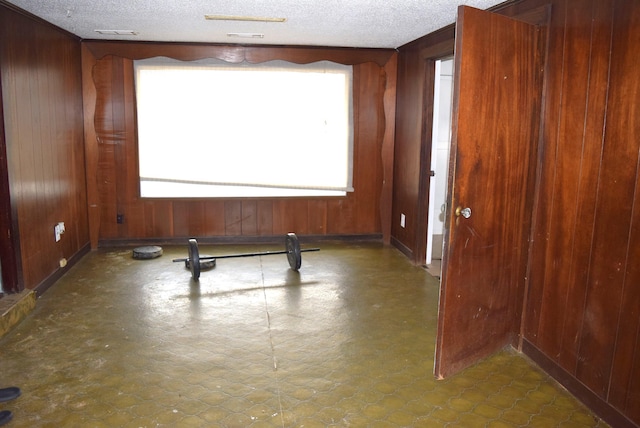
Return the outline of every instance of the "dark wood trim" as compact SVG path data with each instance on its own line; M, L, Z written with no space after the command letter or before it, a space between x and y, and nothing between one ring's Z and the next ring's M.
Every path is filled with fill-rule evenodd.
M384 67L385 79L385 89L383 99L385 122L384 132L381 151L382 165L382 186L380 200L380 215L382 230L383 240L385 244L389 244L391 237L393 193L393 174L396 109L398 56L395 52Z
M395 169L394 170L394 202L392 222L393 245L399 248L406 247L403 251L415 265L425 265L427 234L431 147L431 128L433 109L433 89L434 61L452 55L454 48L454 34L451 28L434 33L419 43L407 45L406 49L401 49L399 61L401 68L399 72L398 92L399 102L397 106ZM396 223L401 214L405 214L407 221L405 228Z
M147 245L185 245L186 241L191 238L195 238L199 243L208 244L278 244L284 242L284 235L266 235L264 236L199 236L176 238L161 238L155 239L151 238L139 239L104 239L99 241L99 248L121 247L125 247ZM380 241L382 244L383 238L381 234L365 234L363 235L297 235L300 240L302 245L309 243L326 242L363 242Z
M373 62L383 68L397 50L391 49L363 49L319 47L272 46L266 45L234 45L191 43L124 42L112 41L86 40L81 43L92 53L97 60L109 55L113 55L134 60L160 56L165 56L184 61L191 61L206 58L215 58L233 63L243 62L258 63L268 61L276 58L297 63L308 63L323 60L328 60L347 65L354 65L369 62Z
M530 221L530 229L528 239L526 278L523 289L518 299L518 312L520 315L520 330L516 338L517 342L512 343L518 350L522 350L523 343L523 339L525 335L525 321L528 308L529 310L528 301L529 289L531 286L531 275L533 243L534 243L536 226L536 217L534 214L538 209L540 197L540 185L542 178L542 168L538 166L543 164L543 154L545 147L543 138L545 125L543 120L539 120L536 146L535 155L535 159L532 159L532 170L530 173L530 187L529 191L533 196L529 210L531 214ZM545 21L539 24L540 31L539 54L541 57L540 63L543 67L540 97L540 118L545 117L546 102L544 102L548 89L547 81L546 77L550 71L548 68L547 58L549 54L549 29L551 18L551 6L548 5L537 9L544 9L545 15Z
M4 123L5 122L2 98L2 78L0 74L0 232L3 236L0 240L0 260L2 260L2 289L9 293L16 293L20 291L19 271L18 267L19 259L19 247L16 247L16 241L13 236L18 236L17 232L14 232L14 227L18 227L11 220L16 217L12 212L12 208L9 187L8 167L6 147L6 141Z
M87 189L87 202L89 234L92 250L98 247L100 217L100 201L98 195L98 181L96 172L98 169L98 161L99 155L94 121L96 106L96 89L91 72L82 72L83 101L83 109L85 160L85 177ZM81 61L83 70L91 70L96 62L95 58L89 49L83 43L81 46Z
M522 352L562 385L579 400L606 422L615 427L620 428L633 428L638 426L628 419L617 409L612 406L588 388L532 344L524 338L522 348Z
M85 256L91 251L90 243L87 242L80 250L69 259L66 266L60 268L55 271L33 289L36 293L37 297L41 296L45 292L52 286L67 272Z
M455 39L455 24L451 24L420 38L406 44L400 47L399 50L413 50L421 48L423 46L433 47L443 42L447 42ZM452 48L451 52L453 53L453 45L450 47Z
M413 257L414 264L426 264L426 252L428 236L429 218L429 207L430 187L431 177L430 173L431 167L431 156L433 143L432 134L433 126L428 126L429 124L433 125L433 120L426 120L426 118L433 118L435 69L435 59L429 58L424 60L424 82L422 114L423 118L421 128L420 161L418 192L418 201L416 215L417 218Z
M399 240L395 237L391 236L391 245L395 247L402 253L410 260L414 260L414 256L413 253L410 248L405 245Z
M426 257L427 240L432 238L428 237L429 217L430 182L432 178L430 174L431 167L433 117L435 69L435 62L440 59L452 56L454 52L454 39L450 38L421 51L420 56L424 62L423 117L421 129L419 184L417 207L417 219L413 258L414 263L420 265L425 263Z
M535 25L548 25L550 18L552 6L551 5L551 0L514 0L494 6L488 9L487 10L507 16L517 20L529 23ZM534 3L538 3L537 7Z

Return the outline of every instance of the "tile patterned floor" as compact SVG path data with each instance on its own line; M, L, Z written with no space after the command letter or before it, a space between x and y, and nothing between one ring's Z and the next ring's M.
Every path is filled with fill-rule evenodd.
M304 253L301 272L289 271L285 255L219 260L214 270L202 272L199 283L193 282L183 263L171 263L172 258L186 256L186 247L165 247L162 258L135 261L127 249L104 249L90 253L37 301L36 310L0 341L1 386L20 385L24 395L0 407L14 411L13 427L527 427L602 427L606 426L545 374L514 351L505 350L446 380L436 381L432 374L435 337L438 284L425 270L411 265L397 250L374 243L320 243L321 252ZM247 246L219 247L201 246L201 253L218 254L279 249Z

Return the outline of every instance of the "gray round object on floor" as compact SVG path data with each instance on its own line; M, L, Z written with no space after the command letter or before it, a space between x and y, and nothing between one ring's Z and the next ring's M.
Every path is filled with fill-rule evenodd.
M133 259L151 259L159 257L164 253L162 247L156 246L144 246L142 247L138 247L133 250Z

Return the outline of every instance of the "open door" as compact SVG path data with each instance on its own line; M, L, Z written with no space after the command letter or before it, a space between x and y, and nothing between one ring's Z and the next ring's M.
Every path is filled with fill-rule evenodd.
M524 292L537 146L542 74L539 28L533 25L481 10L459 6L456 30L452 133L446 220L435 364L435 374L439 377L450 375L517 340Z

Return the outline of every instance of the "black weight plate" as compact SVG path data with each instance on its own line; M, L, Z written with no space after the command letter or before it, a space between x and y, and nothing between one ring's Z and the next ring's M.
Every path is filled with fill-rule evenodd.
M287 258L290 266L292 270L297 271L301 268L301 254L299 241L297 237L294 233L288 233L286 237L286 246Z
M200 275L200 261L198 245L196 239L190 239L189 242L188 251L190 263L190 269L192 274L192 278L197 281Z
M216 266L216 259L209 255L200 255L200 268L201 272L203 270L210 269ZM189 259L185 259L185 267L190 270L190 266L191 264Z

